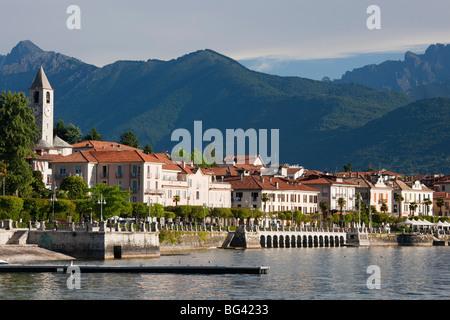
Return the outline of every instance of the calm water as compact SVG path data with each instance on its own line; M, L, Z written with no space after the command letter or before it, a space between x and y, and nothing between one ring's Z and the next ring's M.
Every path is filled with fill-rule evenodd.
M0 299L15 300L35 300L39 299L78 300L116 299L125 300L166 299L175 300L258 300L264 299L279 300L309 300L316 299L339 300L360 299L405 300L418 299L423 300L450 299L450 247L393 247L352 248L272 248L252 250L210 250L188 251L178 255L163 256L153 259L133 259L98 261L76 261L75 264L136 265L209 265L232 266L270 266L269 273L264 275L195 275L153 274L81 274L81 289L69 290L66 283L68 275L61 273L17 274L0 274ZM371 276L366 269L373 264L380 268L380 289L368 289L367 280Z

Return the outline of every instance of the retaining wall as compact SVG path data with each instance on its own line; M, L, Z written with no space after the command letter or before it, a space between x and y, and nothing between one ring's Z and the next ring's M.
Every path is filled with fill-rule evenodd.
M205 249L215 247L213 248L221 247L228 235L228 232L200 231L168 231L160 230L159 236L160 248L161 251L179 250L196 249Z
M137 257L155 257L159 256L159 243L157 234L153 232L84 232L62 231L47 231L38 230L29 232L27 244L36 244L40 247L79 258L94 259L101 259Z

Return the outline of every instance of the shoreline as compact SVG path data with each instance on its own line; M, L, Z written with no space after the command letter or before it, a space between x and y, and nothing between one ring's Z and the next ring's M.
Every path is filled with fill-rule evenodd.
M20 263L34 261L44 261L67 260L76 260L76 258L60 253L38 247L37 245L11 245L0 245L0 260L4 260L10 264Z

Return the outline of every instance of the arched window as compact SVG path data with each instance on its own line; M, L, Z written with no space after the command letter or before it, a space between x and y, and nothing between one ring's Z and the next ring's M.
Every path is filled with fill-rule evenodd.
M50 100L51 100L50 97L50 92L47 92L46 95L46 102L47 104L51 103Z
M34 94L33 98L34 96L34 103L39 103L39 91L35 91Z

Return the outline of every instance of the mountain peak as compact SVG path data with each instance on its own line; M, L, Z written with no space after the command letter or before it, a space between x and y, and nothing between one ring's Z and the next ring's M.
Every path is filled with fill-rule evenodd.
M14 56L20 56L33 55L33 54L42 52L44 51L37 46L31 41L29 40L23 40L25 41L20 41L11 51L9 55Z

